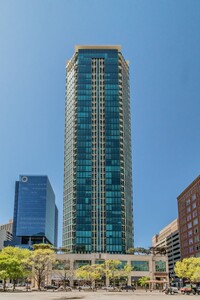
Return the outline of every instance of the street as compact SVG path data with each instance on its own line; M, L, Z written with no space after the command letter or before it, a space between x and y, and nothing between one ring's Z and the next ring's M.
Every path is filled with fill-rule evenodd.
M170 299L175 300L179 300L183 297L184 300L188 300L194 297L195 300L197 296L189 296L180 294L176 295L165 295L164 293L154 292L146 292L142 291L130 292L106 292L102 291L94 292L88 292L84 291L80 292L76 291L68 292L52 292L54 291L38 292L35 291L31 292L14 292L16 293L10 292L0 293L0 300L70 300L74 299L95 300L127 300L131 299L138 300L157 300L162 298L167 300Z

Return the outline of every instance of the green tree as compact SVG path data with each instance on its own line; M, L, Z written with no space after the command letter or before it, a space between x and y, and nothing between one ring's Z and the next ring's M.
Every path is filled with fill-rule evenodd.
M174 270L176 274L179 278L183 278L187 279L191 282L195 282L199 281L200 277L200 258L192 257L190 258L186 258L181 261L176 262L176 264Z
M106 260L104 264L105 264L105 276L108 278L113 280L113 285L115 288L115 283L116 279L120 277L120 272L119 267L121 263L120 260Z
M104 264L104 268L103 268L105 276L108 278L113 280L113 286L115 287L116 278L117 279L119 279L123 277L128 277L132 269L131 266L127 265L126 265L122 268L119 266L122 264L120 260L106 260Z
M151 247L149 248L150 252L154 255L166 255L167 253L167 247L161 246L163 247L159 247L157 246L155 247Z
M96 264L83 266L79 268L75 271L75 275L77 279L81 279L90 282L90 286L92 286L96 281L100 279L104 276L108 278L113 280L113 284L115 288L115 283L116 279L119 279L124 277L127 278L130 273L132 269L130 265L126 265L122 268L119 266L122 264L121 261L117 260L105 260L105 262L101 264Z
M135 248L130 248L127 250L127 254L135 254L136 250L135 252Z
M127 250L127 254L131 254L144 255L149 255L151 254L151 250L149 249L147 249L142 247L139 247L135 248L130 248Z
M55 261L55 254L51 247L44 247L40 245L39 246L39 247L35 245L35 250L31 253L30 260L30 264L32 265L32 269L33 275L37 283L39 291L40 289L41 291L41 285L44 280L45 280L45 276L47 276L52 265Z
M115 260L109 259L104 261L106 262L100 266L102 266L103 273L110 281L112 278L113 282L113 286L115 287L116 279L121 279L119 278L125 277L127 282L127 278L130 273L132 269L131 266L130 266L126 264L122 269L121 264L122 264L120 260Z
M33 250L37 250L42 249L42 250L46 249L50 249L50 250L54 251L54 247L53 246L49 244L42 243L40 244L34 244L33 246Z
M194 272L191 278L192 281L195 282L200 282L200 263L198 263L198 264L195 268Z
M6 285L6 281L9 277L13 282L13 289L14 291L17 279L26 277L27 273L27 266L28 258L30 255L30 251L28 250L15 247L5 247L7 248L3 248L0 254L0 277L5 280L3 281L5 282L4 289L5 290Z
M85 280L90 282L90 286L91 288L94 282L95 285L95 281L99 279L101 279L101 277L103 273L103 268L101 264L94 264L92 265L88 265L79 267L75 272L75 274L76 278Z
M66 247L60 247L59 250L61 253L70 253L70 248Z
M69 278L73 278L74 274L74 270L71 270L70 267L70 261L68 260L56 260L56 261L53 266L53 272L61 278L63 283L64 290L66 291L66 282Z
M9 279L8 264L9 264L8 259L9 259L8 256L4 255L3 256L0 252L0 279L3 280L3 291L7 290L6 289L6 284L8 277Z
M128 282L128 277L130 274L132 270L132 267L130 265L126 264L123 268L120 268L118 276L118 278L125 278L126 282Z
M139 285L143 287L149 285L149 283L150 277L146 276L144 276L138 279L138 281Z

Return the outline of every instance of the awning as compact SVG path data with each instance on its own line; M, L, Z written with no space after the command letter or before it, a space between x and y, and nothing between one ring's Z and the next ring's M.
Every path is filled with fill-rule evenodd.
M167 281L166 280L160 281L162 280L149 280L145 282L150 283L159 283L160 284L167 283Z

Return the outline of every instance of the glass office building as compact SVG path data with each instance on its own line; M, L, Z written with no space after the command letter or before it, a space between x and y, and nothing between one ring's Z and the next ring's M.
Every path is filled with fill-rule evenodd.
M58 224L58 212L57 208L55 204L55 196L49 180L47 176L33 176L21 175L18 182L16 180L15 189L14 218L13 225L13 244L18 245L24 247L30 247L34 244L41 243L48 243L57 246Z
M132 170L131 147L130 112L129 69L129 65L122 55L120 46L76 46L74 56L67 62L66 71L65 145L64 154L64 191L63 224L63 246L71 252L80 252L125 253L128 248L133 247L133 219L132 196Z

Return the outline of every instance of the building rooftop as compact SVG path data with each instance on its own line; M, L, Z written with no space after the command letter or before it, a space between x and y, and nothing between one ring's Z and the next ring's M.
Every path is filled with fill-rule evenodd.
M76 45L75 47L75 51L78 52L78 50L83 49L107 49L105 50L109 49L118 50L120 53L121 49L121 46L119 45Z
M178 201L183 195L189 191L190 191L190 189L194 187L197 183L200 184L200 175L198 175L196 179L185 188L182 192L177 198Z

